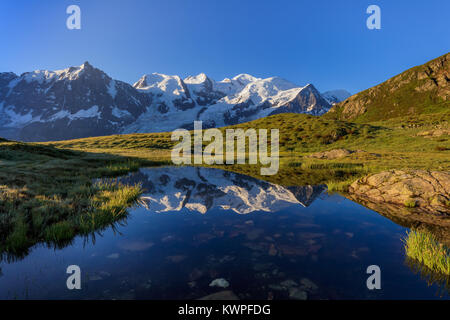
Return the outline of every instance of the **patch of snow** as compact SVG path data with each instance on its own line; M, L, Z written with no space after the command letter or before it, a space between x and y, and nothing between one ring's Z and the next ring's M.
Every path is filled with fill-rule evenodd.
M85 118L92 118L96 117L99 118L101 117L101 113L97 105L93 106L88 109L82 109L77 112L73 114L71 113L67 110L62 110L54 114L47 120L45 121L54 121L60 119L67 118L70 120L80 119Z
M245 85L249 84L247 83L255 82L263 79L255 77L248 74L240 74L236 76L231 79L240 82ZM226 80L230 80L228 79L224 79L224 81Z
M187 84L199 84L205 82L207 78L206 74L202 73L199 74L195 76L189 76L183 80Z
M116 107L115 106L112 110L112 115L116 117L117 118L127 117L131 116L130 112L129 112L126 110L120 109Z
M115 80L111 80L108 86L108 92L113 99L115 99L117 92L116 88L116 84Z
M52 121L64 118L68 118L72 115L71 114L69 111L65 110L60 110L60 111L54 114L50 117L48 121Z
M14 112L14 106L7 106L3 111L5 115L9 118L9 120L5 125L5 127L20 127L32 122L37 121L39 121L40 117L33 117L32 112L33 111L29 111L29 112L25 114L21 114Z
M100 118L101 116L101 114L97 105L95 105L90 108L85 110L84 109L80 110L74 114L73 113L70 117L72 121L74 119L87 118L93 118L95 117Z

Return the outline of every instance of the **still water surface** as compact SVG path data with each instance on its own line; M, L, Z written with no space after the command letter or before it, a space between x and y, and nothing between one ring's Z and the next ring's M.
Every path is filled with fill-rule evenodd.
M375 212L338 195L328 195L323 186L284 187L241 175L216 169L185 167L146 168L121 179L126 183L141 182L146 190L138 207L130 209L129 217L120 224L90 238L77 237L72 244L60 250L37 245L23 260L12 262L0 261L0 298L5 299L196 299L218 292L226 297L247 299L449 299L437 285L430 285L407 266L401 239L405 236L407 230ZM68 290L66 286L66 268L70 265L79 265L82 272L82 290ZM370 265L378 265L381 269L381 290L368 290L366 269ZM229 286L225 288L210 285L214 279L225 279Z

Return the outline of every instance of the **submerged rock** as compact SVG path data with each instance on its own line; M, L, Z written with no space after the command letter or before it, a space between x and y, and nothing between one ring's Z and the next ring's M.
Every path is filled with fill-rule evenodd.
M198 299L199 300L239 300L238 296L231 291L229 290L225 290L223 291L222 291L208 295Z
M279 249L283 255L290 256L306 256L308 253L308 249L304 247L301 247L289 245L284 245L284 244L279 246Z
M445 172L418 170L390 170L360 178L349 187L349 193L356 197L376 202L382 202L400 205L406 207L419 208L427 212L442 214L450 214L450 173Z
M173 263L178 263L186 259L186 256L184 255L173 255L175 256L170 256L166 257L167 259L168 260Z
M99 271L101 272L95 272L91 274L88 275L89 282L90 281L97 281L102 280L106 278L111 276L112 275L108 272L104 271Z
M273 284L269 284L268 287L273 290L280 291L286 290L286 287L280 286L282 285Z
M276 256L278 252L274 244L271 244L269 250L268 254L271 256Z
M137 241L123 241L118 244L118 247L124 250L131 251L144 251L152 247L154 244L153 242Z
M289 296L291 299L300 300L307 300L307 293L304 291L298 288L290 288L289 291Z
M308 291L316 291L318 288L318 286L313 282L309 279L307 278L302 278L300 282L303 288Z
M298 285L298 283L291 279L287 279L289 280L284 280L284 281L280 283L280 286L284 288L288 288L297 287Z
M143 282L142 287L146 289L150 289L152 287L152 283L151 279L148 279L144 284Z
M208 285L211 287L217 287L226 288L230 285L228 281L223 278L219 278L214 280Z
M262 233L263 235L264 230L262 229L250 229L246 234L247 238L250 240L256 240Z
M271 263L264 263L258 262L260 263L256 263L253 267L254 270L258 272L271 269L273 268L273 264Z
M195 281L199 279L203 276L204 272L201 270L197 268L195 268L189 275L189 279L193 281Z

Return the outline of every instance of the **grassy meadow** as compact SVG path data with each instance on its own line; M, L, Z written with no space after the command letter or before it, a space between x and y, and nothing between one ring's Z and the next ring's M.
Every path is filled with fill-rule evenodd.
M344 191L349 184L361 176L389 169L402 169L407 168L448 171L450 167L450 140L448 135L435 136L422 136L421 133L448 126L450 119L450 112L430 115L429 114L369 124L359 124L301 114L280 114L230 127L220 128L225 135L225 129L236 128L246 129L251 128L280 129L280 170L275 176L261 176L257 165L214 165L221 168L250 175L276 183L287 185L296 185L322 183L327 184L331 190ZM151 133L108 136L44 143L55 148L97 153L104 153L137 159L141 161L170 161L170 152L176 142L171 141L171 133ZM344 158L331 160L310 158L307 156L315 152L330 150L344 148L357 151Z

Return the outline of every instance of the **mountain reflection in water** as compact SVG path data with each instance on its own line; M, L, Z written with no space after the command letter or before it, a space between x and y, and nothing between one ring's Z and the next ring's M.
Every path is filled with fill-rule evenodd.
M121 183L130 184L141 183L145 191L139 202L150 211L157 212L179 211L185 208L193 212L205 213L212 209L219 208L233 211L239 214L247 214L255 211L276 212L291 205L298 204L307 207L326 189L326 185L312 186L301 186L285 187L260 180L247 176L217 169L197 167L167 167L156 169L144 169L125 178L121 179Z

